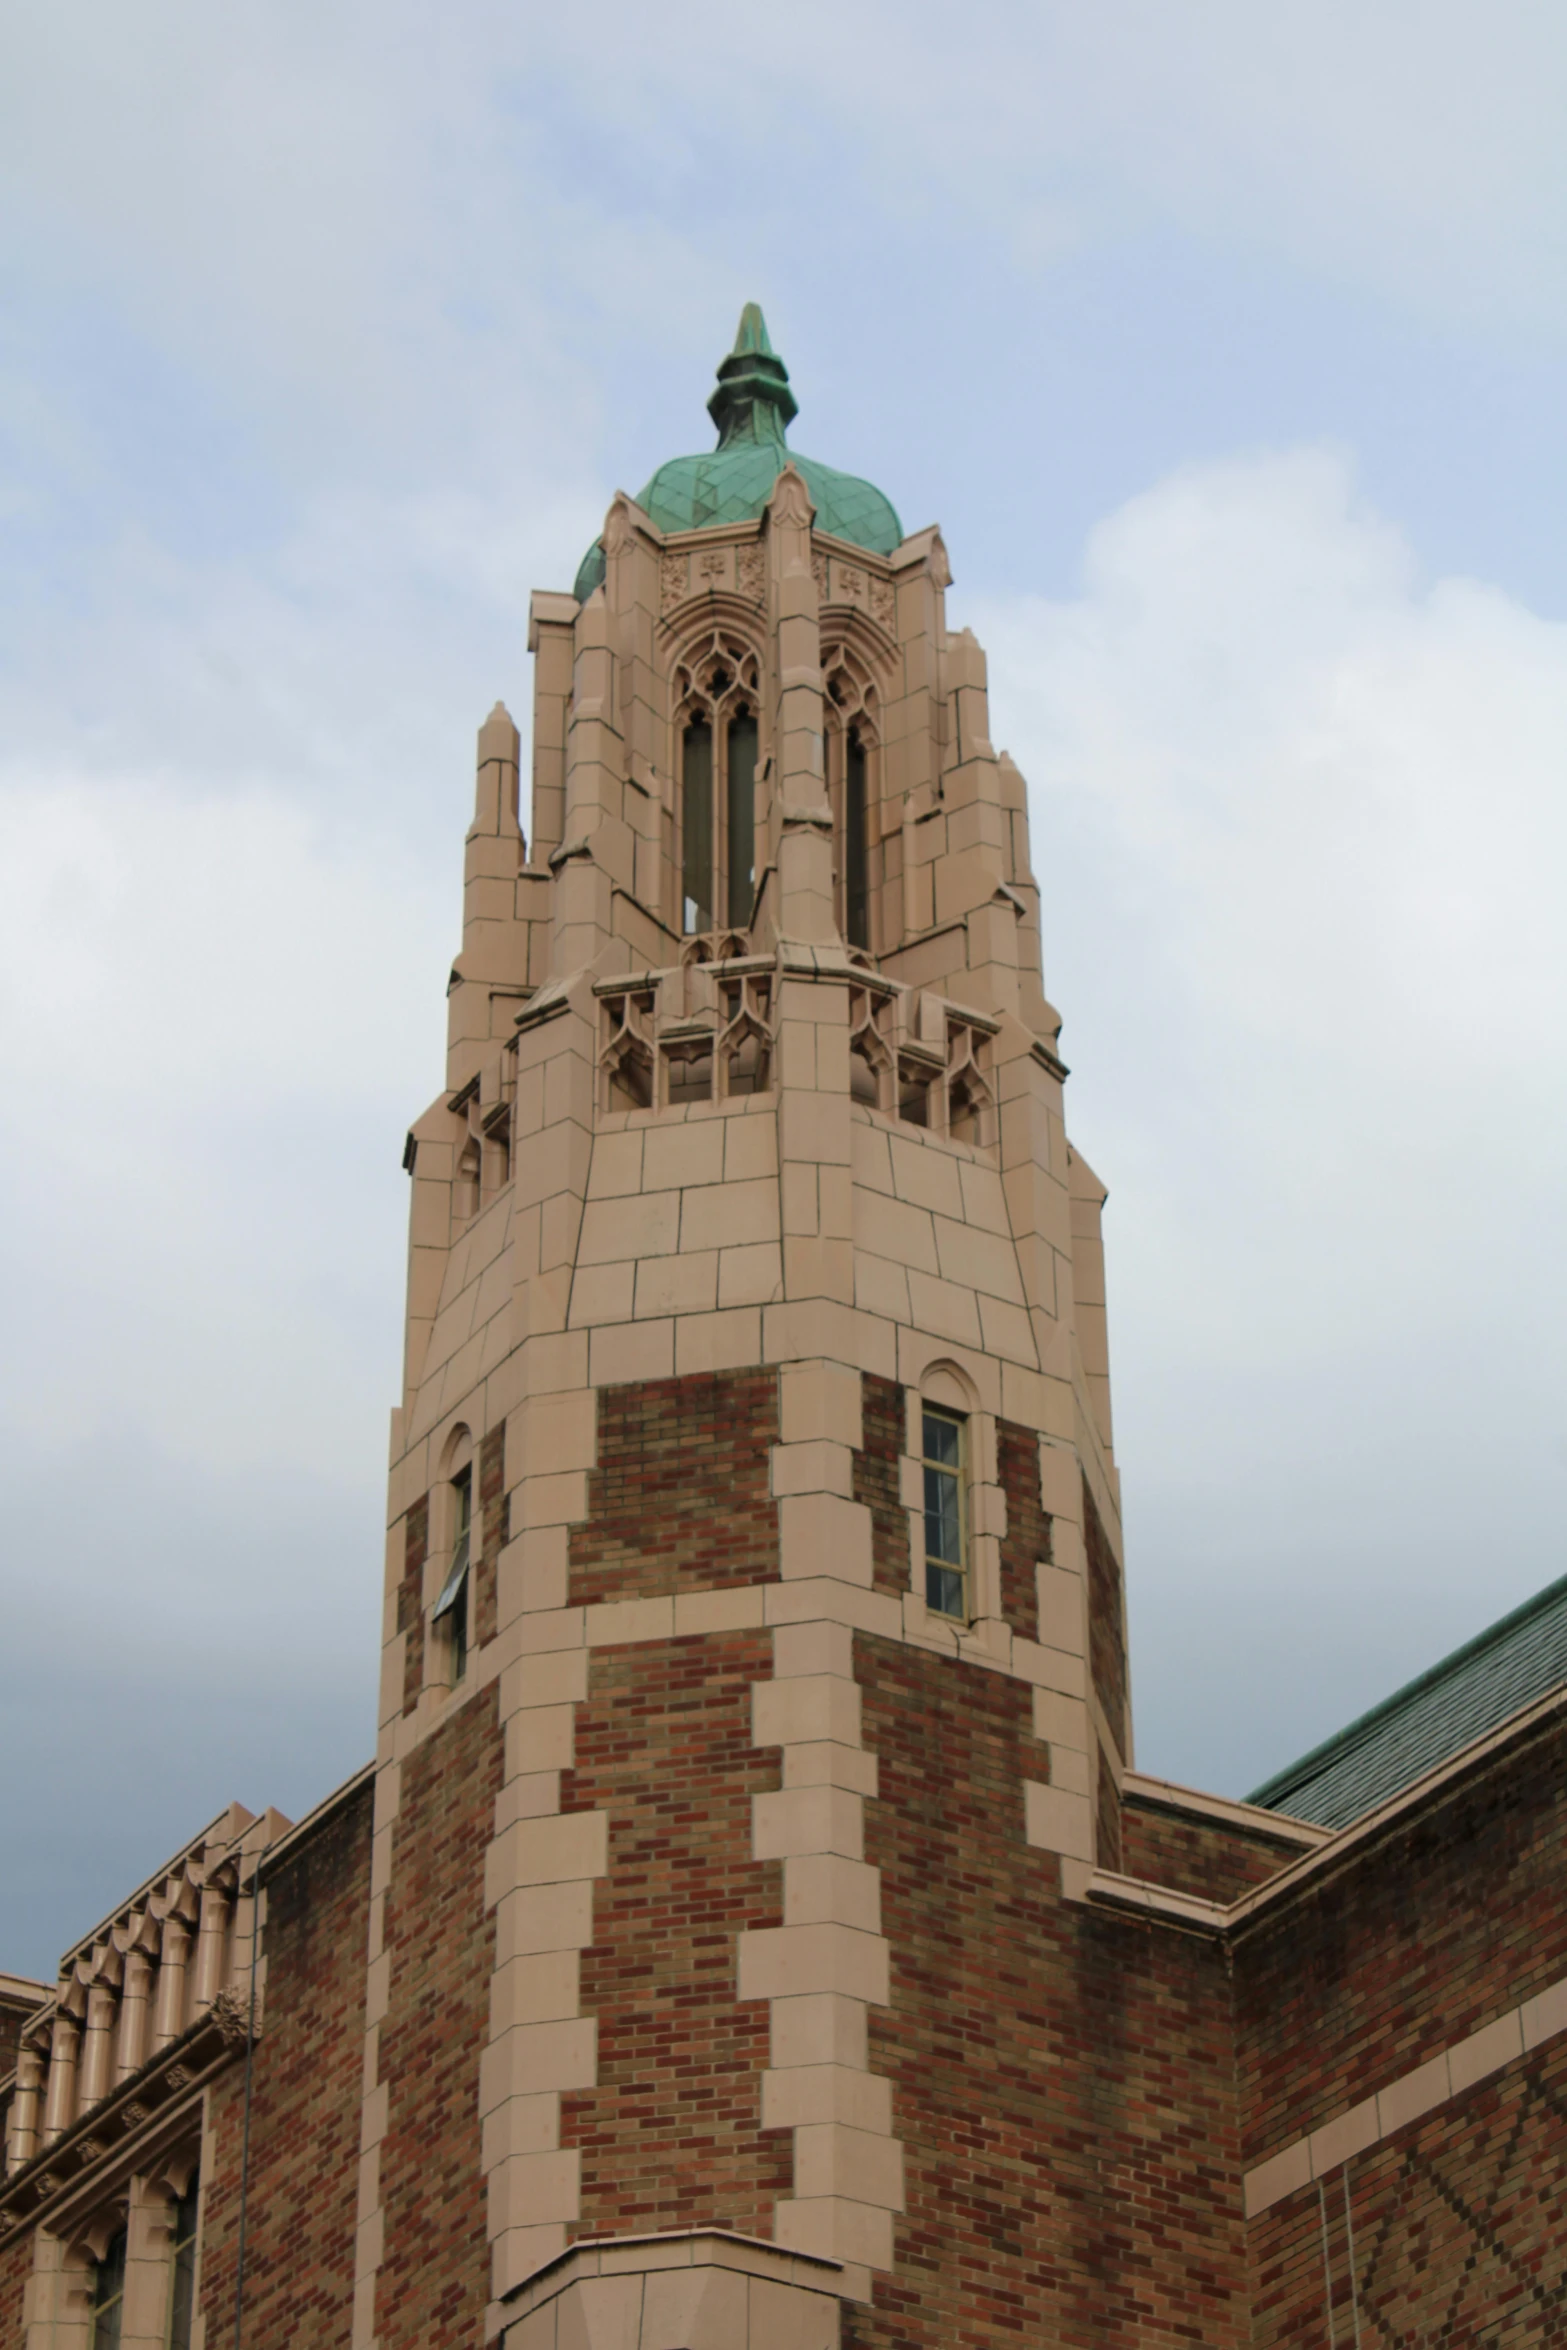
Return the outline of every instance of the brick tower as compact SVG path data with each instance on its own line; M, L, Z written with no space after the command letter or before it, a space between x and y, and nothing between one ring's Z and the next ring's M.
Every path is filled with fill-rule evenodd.
M1119 1857L1118 1788L1131 1744L1096 1177L1065 1139L1058 1016L1045 998L1023 778L989 740L984 652L945 624L946 550L935 528L907 537L879 491L788 450L789 381L752 306L710 402L720 445L615 498L573 593L533 597L532 832L519 821L519 732L499 706L481 729L445 1087L408 1138L413 1194L404 1393L394 1424L369 1969L357 2341L401 2349L484 2307L532 2347L613 2268L660 2343L656 2274L735 2341L732 2295L814 2343L906 2301L915 2274L933 2335L955 2319L985 2223L964 2176L1029 2162L1006 2086L1040 2061L1007 1987L1076 1873ZM954 2142L988 2073L985 2156Z

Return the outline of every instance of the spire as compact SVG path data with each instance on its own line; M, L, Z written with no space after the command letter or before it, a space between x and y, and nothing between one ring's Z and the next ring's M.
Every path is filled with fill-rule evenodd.
M785 428L797 413L797 404L788 387L788 370L772 350L760 305L748 302L743 309L732 352L718 365L718 384L707 405L718 432L720 449L745 441L785 444Z

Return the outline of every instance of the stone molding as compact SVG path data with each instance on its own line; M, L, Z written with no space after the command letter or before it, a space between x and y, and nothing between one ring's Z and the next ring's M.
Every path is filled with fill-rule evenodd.
M573 2246L504 2297L503 2341L508 2350L837 2350L843 2273L836 2261L713 2227L636 2237L588 2239Z

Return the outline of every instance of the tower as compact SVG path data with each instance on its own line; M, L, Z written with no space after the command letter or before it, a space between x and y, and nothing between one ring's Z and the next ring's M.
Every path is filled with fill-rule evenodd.
M971 2256L990 2225L1023 2233L1036 2188L1028 2111L1064 1911L1097 1859L1119 1865L1119 1786L1131 1749L1096 1177L1065 1139L1058 1017L1045 997L1023 780L989 738L984 652L944 617L949 564L939 530L906 534L880 491L788 449L795 399L752 305L711 398L717 449L663 465L636 500L619 493L571 594L534 595L531 827L521 824L519 733L500 706L482 727L444 1090L408 1136L412 1197L405 1383L393 1430L368 1972L355 2342L393 2346L508 2328L529 2348L618 2309L616 2342L887 2340L916 2283L924 2336L944 2339L975 2295L1016 2293L1006 2262L980 2287ZM984 2084L984 2150L964 2120Z

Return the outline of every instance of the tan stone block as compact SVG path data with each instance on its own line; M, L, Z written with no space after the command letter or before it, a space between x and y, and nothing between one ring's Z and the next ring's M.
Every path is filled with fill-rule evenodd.
M901 1600L838 1580L818 1578L764 1585L764 1622L777 1629L825 1616L880 1638L897 1639L905 1636L904 1611Z
M795 2184L803 2199L852 2193L853 2200L892 2210L904 2209L903 2153L898 2140L835 2122L800 2125L795 2136Z
M982 1293L977 1299L983 1342L988 1352L1019 1363L1027 1368L1036 1367L1039 1360L1030 1315L1023 1309Z
M1024 1786L1027 1843L1034 1847L1086 1861L1093 1860L1093 1829L1091 1805L1085 1796L1029 1781Z
M1051 1745L1050 1750L1050 1784L1063 1791L1087 1798L1093 1793L1088 1752L1066 1745Z
M892 2086L891 2081L842 2064L824 2063L762 2073L761 2126L766 2129L836 2122L885 2136L892 2132Z
M581 2277L560 2297L555 2350L638 2350L643 2287L641 2274Z
M753 2276L748 2283L748 2317L747 2350L838 2350L840 2339L840 2307L837 2293L820 2292L784 2284L776 2280ZM843 2273L833 2280L836 2286L846 2289Z
M563 1609L567 1594L567 1553L568 1531L564 1523L549 1527L525 1530L500 1553L497 1576L498 1618L503 1629L522 1613L555 1613Z
M823 1093L785 1089L779 1107L779 1148L781 1165L790 1159L848 1166L851 1162L848 1093Z
M1379 2093L1377 2101L1380 2134L1386 2136L1405 2126L1448 2098L1451 2094L1447 2055L1443 2053L1411 2071Z
M777 1175L778 1166L776 1115L770 1106L763 1114L731 1117L723 1121L721 1130L724 1137L724 1177L726 1181L747 1181Z
M857 1747L861 1740L860 1692L856 1684L836 1675L806 1675L753 1684L753 1741L758 1747L797 1742L828 1742Z
M716 1249L703 1252L643 1260L637 1265L634 1313L639 1318L660 1315L706 1314L714 1310L717 1296L718 1256Z
M855 1304L864 1314L885 1317L888 1321L907 1323L911 1318L907 1273L903 1267L888 1260L857 1251L855 1257Z
M993 1169L967 1161L959 1161L959 1175L965 1221L971 1226L1005 1236L1010 1236L1011 1227L1002 1179Z
M681 1195L678 1191L644 1192L633 1197L588 1202L583 1211L578 1260L583 1266L673 1253L678 1245Z
M557 2298L553 2297L542 2306L533 2310L506 2328L504 2338L506 2350L556 2350L556 2327L559 2306ZM500 2284L498 2271L492 2288L497 2296L508 2288ZM497 2246L510 2240L511 2230L505 2236L491 2239ZM560 2233L564 2237L566 2228L561 2224ZM357 2341L351 2350L358 2350Z
M1375 2142L1379 2134L1376 2101L1374 2097L1362 2102L1311 2133L1308 2142L1313 2176L1319 2179Z
M818 1440L775 1445L771 1452L772 1490L775 1496L822 1492L835 1494L847 1500L852 1496L854 1455L849 1445Z
M1051 1560L1056 1569L1080 1578L1087 1575L1087 1554L1081 1524L1074 1520L1059 1517L1052 1519Z
M591 1332L590 1369L592 1384L598 1387L673 1376L674 1321L665 1319L602 1326Z
M637 1266L632 1260L612 1264L578 1267L572 1281L568 1323L572 1328L585 1328L599 1323L624 1321L632 1318Z
M917 1141L912 1136L901 1134L889 1137L892 1173L895 1192L900 1199L950 1218L961 1220L964 1211L957 1159L933 1143Z
M596 2080L596 2027L591 2017L517 2026L485 2048L480 2059L479 2112L483 2116L507 2099L547 2091L593 2087Z
M857 1795L829 1784L762 1792L752 1797L753 1853L759 1860L790 1855L834 1853L857 1861L863 1857L863 1803Z
M862 1191L858 1194L855 1236L859 1246L870 1253L935 1275L939 1271L934 1220L929 1211L897 1198Z
M891 2211L840 2197L780 2199L775 2208L775 2239L781 2244L843 2260L862 2262L873 2268L890 2269L893 2264L893 2228Z
M491 2296L498 2299L513 2291L566 2248L567 2238L566 2222L557 2222L544 2225L511 2229L491 2242ZM535 2350L534 2342L529 2341L528 2350Z
M582 1520L588 1515L588 1478L586 1470L573 1470L561 1475L531 1475L513 1491L513 1522L521 1531L573 1524Z
M577 2016L579 2009L579 1953L575 1948L515 1956L497 1969L490 1980L490 2035L493 2040L514 2026Z
M1525 2049L1532 2049L1567 2028L1567 1979L1550 1986L1524 2003L1519 2012Z
M599 1812L579 1812L517 1822L488 1846L486 1857L486 1906L517 1887L602 1875L608 1870L607 1815Z
M819 1230L818 1167L815 1162L789 1161L783 1168L779 1186L782 1216L782 1229L785 1235L815 1237Z
M1246 2217L1255 2217L1289 2194L1311 2183L1309 2143L1303 2138L1244 2174L1243 2197Z
M886 1133L869 1122L868 1114L861 1113L854 1118L851 1137L851 1165L854 1184L874 1194L891 1194L893 1189L889 1143Z
M835 1991L847 1997L885 2005L890 1998L888 1947L883 1939L834 1923L748 1930L741 1932L738 1944L738 1997L742 1998L786 1998L812 1992Z
M515 1415L522 1444L530 1443L554 1471L592 1467L596 1456L596 1400L587 1388L531 1399L522 1414Z
M867 2008L864 2001L833 1992L796 1995L775 2000L770 2013L771 2064L781 2070L802 2066L842 2066L864 2072L868 2064Z
M718 1301L720 1309L766 1305L781 1295L783 1282L781 1245L775 1242L724 1249L720 1256Z
M511 2227L577 2219L580 2207L580 2154L577 2150L558 2150L510 2156L491 2170L486 2181L490 2236L498 2236Z
M816 1045L816 1029L814 1021L787 1019L780 1021L778 1033L780 1061L785 1086L813 1091L817 1085L815 1049Z
M833 1300L816 1298L771 1305L764 1315L763 1336L765 1358L778 1362L830 1356L881 1376L896 1376L897 1334L892 1325Z
M937 1336L977 1350L982 1346L982 1334L975 1297L970 1291L912 1270L908 1275L911 1318L918 1327Z
M761 1361L761 1319L757 1305L697 1316L684 1316L676 1321L676 1376L749 1366Z
M791 1496L779 1502L780 1568L783 1578L830 1576L869 1588L873 1580L870 1513L867 1507L828 1493Z
M1087 1752L1090 1744L1087 1706L1081 1699L1067 1696L1052 1688L1035 1687L1033 1691L1033 1730L1036 1737L1049 1742L1053 1755L1057 1747Z
M792 1297L824 1296L848 1303L854 1299L854 1254L852 1242L794 1235L785 1237L783 1244L785 1293Z
M755 1587L709 1592L696 1592L677 1595L674 1604L674 1636L680 1638L760 1626L764 1619L762 1591Z
M520 1819L545 1816L559 1812L559 1770L548 1770L516 1775L508 1780L494 1802L494 1832L497 1836Z
M779 1185L772 1177L718 1184L683 1192L681 1218L682 1246L687 1249L734 1248L777 1240L780 1232Z
M509 2099L486 2115L481 2131L481 2168L487 2171L511 2156L555 2151L560 2143L560 2092L544 2092Z
M858 1372L835 1362L786 1363L780 1374L780 1433L785 1445L798 1445L829 1437L854 1448L863 1444L862 1411L863 1384Z
M644 1142L644 1186L649 1191L719 1185L724 1177L724 1126L719 1122L683 1123L649 1127Z
M1520 2012L1515 2008L1448 2050L1448 2067L1451 2090L1456 2096L1523 2054L1524 2045Z
M674 1602L672 1594L604 1603L588 1607L585 1612L585 1633L589 1647L617 1645L646 1640L668 1640L674 1634Z
M595 1136L587 1192L589 1200L638 1194L643 1188L643 1131L635 1130L618 1133L599 1133ZM645 1188L659 1188L650 1182Z
M860 1861L844 1858L837 1851L795 1853L785 1859L784 1923L789 1926L836 1922L873 1934L881 1934L880 1871ZM839 1795L845 1792L833 1786L829 1791ZM785 1792L818 1792L813 1788ZM858 1795L847 1799L859 1803Z
M749 2279L738 2271L707 2266L658 2270L645 2276L638 2350L733 2350L747 2344Z
M1036 1570L1040 1612L1040 1638L1045 1645L1070 1653L1085 1654L1086 1620L1084 1584L1079 1576L1049 1565L1040 1565Z
M496 1963L501 1965L516 1956L557 1949L577 1950L593 1943L593 1880L578 1879L542 1886L511 1889L497 1904Z
M588 1341L585 1334L563 1332L531 1334L526 1343L525 1392L531 1396L588 1386Z
M1021 1307L1025 1299L1015 1249L1009 1237L1002 1237L938 1215L932 1219L942 1276L957 1285L972 1288Z
M822 1741L791 1745L783 1751L783 1783L786 1788L826 1785L841 1787L868 1798L878 1794L878 1757L861 1749Z

